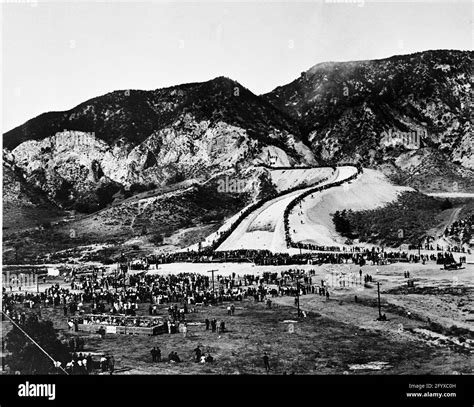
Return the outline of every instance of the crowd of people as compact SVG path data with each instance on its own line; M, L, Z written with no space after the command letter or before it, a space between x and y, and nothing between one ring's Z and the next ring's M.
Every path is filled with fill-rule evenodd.
M199 345L192 351L195 355L194 360L197 363L211 363L214 361L214 357L208 352L206 353L202 351ZM161 362L165 362L166 360L162 358L162 353L160 348L155 346L150 351L152 358L152 363ZM180 363L181 359L176 351L172 350L168 356L167 361L171 363Z
M474 231L474 215L470 215L464 218L454 221L450 226L445 229L444 234L445 237L454 238L458 240L461 245L470 242L472 238ZM463 251L462 248L455 248L458 249L452 251Z
M186 338L188 314L196 311L197 307L209 305L223 305L229 319L235 315L236 308L235 303L252 297L255 302L266 302L271 309L271 298L282 296L295 296L295 306L301 295L314 294L330 298L330 289L335 285L325 280L315 281L316 270L292 267L282 271L274 272L265 271L262 275L252 274L237 275L233 273L225 276L218 273L214 276L195 273L162 274L145 272L149 264L172 261L180 258L169 255L146 257L144 272L129 273L125 281L125 274L85 273L73 276L67 288L56 283L41 292L10 292L3 287L4 309L9 316L20 324L24 323L26 316L25 311L17 311L16 304L31 309L37 305L62 307L71 330L77 330L77 324L96 324L106 326L148 327L163 326L168 334L182 332ZM324 263L343 264L350 263L362 266L366 264L382 264L386 261L404 259L408 262L433 261L444 263L454 261L453 253L448 251L441 253L418 256L400 251L386 251L380 248L353 248L336 252L304 253L291 256L287 254L273 254L267 251L242 250L217 252L216 256L221 259L236 258L250 258L266 264L319 264ZM83 350L84 345L76 342L68 347L75 355L65 369L74 374L90 373L91 363L87 356L83 357L77 351ZM207 318L202 322L206 331L221 334L228 331L225 319ZM195 350L195 361L201 363L212 363L215 359L209 354L205 355L198 346ZM151 352L153 362L162 362L161 350L155 346ZM181 360L176 351L171 351L167 360L178 364ZM373 277L369 274L363 275L361 268L359 278L366 283L373 282ZM347 280L338 278L336 286L344 287ZM107 361L105 371L113 371L113 362ZM143 308L148 311L148 316L142 316ZM408 271L403 275L409 279Z
M429 254L408 252L403 250L389 249L384 249L380 247L338 247L318 246L304 243L300 243L295 247L302 250L314 250L314 252L302 252L298 254L291 255L287 253L273 253L267 250L250 250L246 249L219 251L208 254L204 252L192 251L158 255L154 255L147 258L147 265L164 264L178 262L251 262L257 265L276 265L329 264L353 263L362 266L366 264L381 265L396 261L416 263L421 263L431 261L436 261L441 257L450 257L456 250L444 250L440 247L435 248L438 252ZM409 251L418 248L408 246Z
M115 370L115 360L113 355L105 355L101 356L99 360L95 360L90 353L86 354L74 352L72 355L71 360L65 365L65 369L68 374L77 375L88 375L97 370L103 372L103 373L107 372L112 375Z
M164 325L163 318L129 317L124 317L108 315L83 315L78 317L69 319L68 324L72 330L76 324L93 325L104 325L117 326L140 327L151 327Z
M66 307L72 305L77 298L68 289L60 287L60 284L55 284L41 292L17 291L19 292L7 291L6 287L3 287L3 296L2 294L3 309L7 315L11 317L15 320L21 321L21 316L15 310L15 305L21 305L28 309L32 309L40 305L44 307L58 306L62 305Z

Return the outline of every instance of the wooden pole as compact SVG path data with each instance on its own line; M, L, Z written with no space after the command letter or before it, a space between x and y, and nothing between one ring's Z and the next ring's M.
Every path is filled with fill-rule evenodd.
M299 281L297 278L297 301L298 319L300 316L300 308L299 291Z
M379 318L380 320L382 316L381 312L381 308L380 291L380 284L381 283L377 282L378 292L378 304L379 314Z
M207 271L212 273L212 281L213 293L215 292L214 279L214 272L219 270L209 270Z
M126 261L125 266L123 269L123 285L124 293L126 288L125 284L125 281L126 273L128 269L128 264ZM126 260L127 262L127 259Z

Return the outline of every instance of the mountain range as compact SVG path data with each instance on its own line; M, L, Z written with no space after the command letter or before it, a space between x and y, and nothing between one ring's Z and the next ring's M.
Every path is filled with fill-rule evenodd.
M471 93L473 52L438 50L398 56L380 60L345 62L329 62L316 65L289 84L277 88L263 97L272 104L298 121L308 144L318 159L340 162L355 160L367 167L378 168L400 182L426 191L437 190L449 190L456 181L455 188L472 191L474 184L473 172L474 168L473 139L471 125L472 100ZM388 133L421 134L417 148L389 142L383 136Z
M192 83L148 91L138 90L119 90L91 99L67 111L45 113L3 134L4 160L4 218L14 218L18 212L7 208L40 204L60 211L73 209L83 213L100 213L127 201L140 192L150 196L167 195L170 189L193 189L192 195L210 192L201 185L211 184L224 176L245 180L250 184L268 185L266 172L254 169L260 164L279 166L311 166L352 162L383 171L393 182L425 191L474 191L474 168L473 139L470 122L472 107L471 95L473 51L435 50L371 61L329 62L315 65L290 83L259 96L232 79L220 77L201 83ZM259 194L251 188L234 207L242 207ZM399 134L419 137L414 145L396 137L396 143L386 137ZM203 210L198 204L196 212Z
M247 166L259 157L271 155L273 150L278 152L286 164L313 164L317 162L302 138L296 121L236 82L226 78L220 77L207 82L190 84L151 91L117 91L88 101L66 112L52 112L41 115L4 134L4 147L13 154L15 163L25 174L25 178L46 192L52 200L65 207L85 201L97 202L97 209L110 202L101 202L100 195L104 189L114 192L132 187L148 188L195 178L207 180L215 173L238 165Z

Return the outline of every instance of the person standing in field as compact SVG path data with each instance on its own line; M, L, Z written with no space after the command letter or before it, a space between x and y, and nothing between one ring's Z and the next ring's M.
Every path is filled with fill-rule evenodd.
M267 373L269 372L270 368L269 362L269 358L266 352L265 352L263 357L264 365L265 368Z
M196 362L200 362L202 354L202 352L199 346L194 349L194 352L196 356Z
M115 360L112 354L109 358L109 367L110 375L112 375L115 369Z

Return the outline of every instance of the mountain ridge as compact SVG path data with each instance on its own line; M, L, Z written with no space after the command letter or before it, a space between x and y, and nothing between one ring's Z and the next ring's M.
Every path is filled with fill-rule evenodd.
M88 212L100 209L112 202L117 193L128 191L135 186L142 190L175 183L190 178L204 181L220 172L237 167L244 169L253 163L264 162L270 154L285 164L312 164L316 161L300 134L297 123L268 102L251 92L236 81L223 77L218 77L209 81L184 84L150 91L116 91L88 100L67 111L45 113L4 134L4 148L11 152L16 165L23 171L28 181L45 191L51 199L68 209L73 208Z
M417 178L415 184L426 184L430 174L423 173L417 176L417 167L407 175L397 164L397 160L414 149L402 142L393 144L385 142L387 132L398 134L425 134L420 140L417 150L420 157L426 156L426 152L432 149L441 153L447 161L455 163L457 167L446 172L445 177L469 190L474 189L474 162L473 143L470 121L473 51L432 50L374 60L326 63L315 64L293 81L261 96L300 122L312 150L319 160L331 162L355 161L372 168L395 166L400 179ZM436 180L427 184L428 189L435 188Z
M47 112L39 115L3 134L4 147L11 150L23 142L31 139L35 140L49 136L64 129L88 132L94 132L106 141L110 141L110 131L114 130L140 143L155 130L172 124L180 114L192 113L197 115L197 119L205 117L216 120L221 112L216 111L216 103L228 103L235 109L239 105L233 102L232 98L242 98L254 106L260 104L269 118L269 125L286 130L298 135L298 125L289 117L236 81L222 76L203 82L194 82L150 90L135 90L129 89L113 91L87 100L68 110ZM89 116L99 109L104 110L98 112L95 116L111 114L112 106L120 110L125 109L123 113L129 120L128 127L113 127L109 129L103 129L104 122L107 117L94 118ZM144 122L133 132L137 118L143 118ZM247 129L255 133L256 129L240 120L238 125L247 125ZM206 97L211 104L207 106L201 105ZM234 124L231 117L223 115L225 119L230 120L230 124ZM249 118L256 118L251 113Z
M187 178L204 180L230 168L245 168L272 158L285 165L355 163L381 170L395 182L431 191L449 191L452 186L468 191L474 190L474 155L469 112L473 51L431 50L373 60L338 62L322 62L311 67L293 81L259 97L235 80L222 76L203 82L193 82L150 90L119 90L89 99L66 111L46 112L3 134L4 147L25 175L26 181L42 189L55 201L67 207L78 201L92 200L97 210L111 202L113 194L138 184L142 189L181 181ZM416 149L401 143L386 143L387 136L398 133L422 134ZM77 145L75 140L82 140L84 145ZM111 195L102 202L104 195Z

